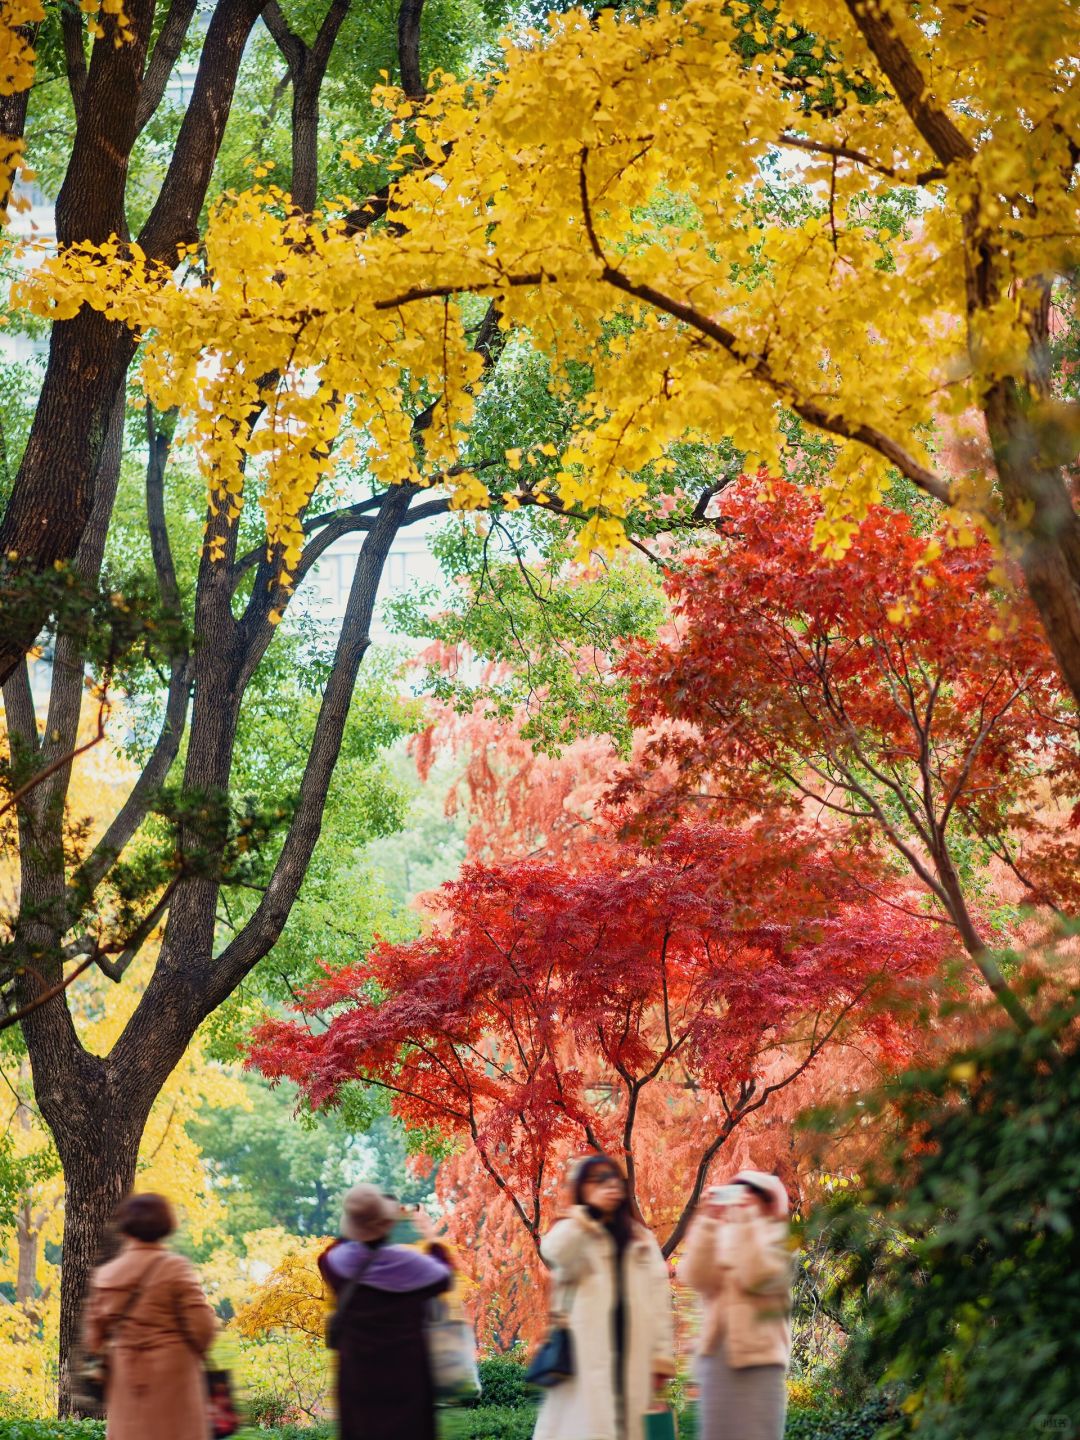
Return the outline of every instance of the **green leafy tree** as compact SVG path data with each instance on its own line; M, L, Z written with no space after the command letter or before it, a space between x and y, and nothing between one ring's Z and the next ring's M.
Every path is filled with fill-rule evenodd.
M922 1440L1014 1440L1018 1435L1076 1434L1080 1418L1080 1369L1076 1362L1076 1337L1080 1330L1080 1293L1074 1279L1080 1230L1080 991L1074 990L1025 1035L1010 1027L954 1054L938 1068L912 1072L860 1103L861 1116L893 1110L903 1125L887 1162L857 1193L847 1193L814 1222L841 1261L832 1296L859 1318L848 1360L883 1381L902 1381L909 1392L904 1404Z

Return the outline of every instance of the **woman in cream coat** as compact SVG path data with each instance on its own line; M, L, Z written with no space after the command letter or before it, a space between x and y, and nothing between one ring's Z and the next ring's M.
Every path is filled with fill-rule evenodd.
M777 1176L745 1169L729 1182L744 1188L744 1201L734 1205L707 1204L692 1221L678 1277L703 1297L704 1312L698 1368L701 1440L782 1440L786 1408L786 1377L791 1345L790 1316L793 1253L788 1242L787 1194Z
M671 1290L667 1265L654 1238L641 1221L627 1193L625 1178L612 1160L599 1154L578 1162L571 1175L572 1209L567 1217L558 1221L540 1243L541 1256L552 1271L554 1307L564 1313L571 1332L575 1374L546 1393L535 1431L535 1440L643 1440L643 1419L658 1391L675 1372Z

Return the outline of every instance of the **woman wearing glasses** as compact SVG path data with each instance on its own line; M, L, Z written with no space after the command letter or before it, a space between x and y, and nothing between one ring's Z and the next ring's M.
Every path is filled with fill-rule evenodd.
M567 1180L572 1204L567 1215L556 1223L541 1242L540 1254L552 1272L554 1308L566 1316L572 1339L574 1375L547 1391L535 1431L535 1440L643 1440L643 1418L661 1387L675 1374L671 1290L668 1269L657 1242L642 1221L618 1166L608 1157L597 1153L575 1163Z

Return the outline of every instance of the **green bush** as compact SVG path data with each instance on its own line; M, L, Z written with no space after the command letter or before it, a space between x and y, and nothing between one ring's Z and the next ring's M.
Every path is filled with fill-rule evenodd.
M309 1426L289 1425L268 1428L246 1427L238 1433L234 1440L336 1440L337 1431L335 1425L328 1422Z
M0 1440L104 1440L106 1427L104 1421L97 1420L66 1421L21 1419L0 1421Z
M443 1412L440 1422L440 1440L531 1440L536 1420L536 1406L524 1408L487 1406L472 1409L448 1410Z
M896 1424L896 1412L885 1398L878 1397L857 1410L839 1413L829 1410L788 1409L784 1440L873 1440L886 1421Z
M105 1421L95 1420L67 1421L26 1419L20 1420L0 1421L0 1440L105 1440ZM269 1428L247 1426L238 1433L234 1440L334 1440L337 1428L329 1423L306 1427L291 1425Z
M985 1041L955 1054L936 1069L909 1072L879 1092L860 1096L860 1116L883 1112L902 1121L884 1167L863 1177L862 1193L847 1192L813 1221L840 1261L832 1300L860 1302L864 1316L844 1354L873 1379L903 1384L920 1440L1015 1440L1019 1436L1073 1432L1080 1409L1080 1368L1076 1364L1076 1337L1080 1330L1080 1288L1075 1279L1080 1239L1080 989L1026 1034L1004 1024Z
M276 1431L293 1426L300 1415L292 1398L270 1390L257 1390L248 1395L243 1404L243 1412L246 1416L251 1427L263 1431Z
M476 1402L476 1407L496 1407L508 1409L535 1409L538 1403L537 1390L528 1384L525 1378L525 1365L522 1359L511 1356L499 1356L480 1361L478 1366L481 1392Z
M510 1403L441 1411L440 1420L440 1440L531 1440L536 1418L535 1400L522 1404L513 1399ZM816 1410L789 1410L784 1440L872 1440L890 1414L886 1402L878 1399L870 1405L849 1414L829 1414ZM14 1420L0 1422L0 1440L104 1440L105 1422L93 1420L69 1421ZM309 1427L291 1425L264 1428L246 1427L235 1440L332 1440L336 1429L328 1423ZM500 1378L490 1382L491 1393L504 1380L507 1394L516 1395L511 1370L522 1371L522 1366L512 1361L482 1362L482 1382L489 1390L483 1367L496 1366L489 1373ZM690 1405L679 1413L679 1440L697 1440L697 1408Z

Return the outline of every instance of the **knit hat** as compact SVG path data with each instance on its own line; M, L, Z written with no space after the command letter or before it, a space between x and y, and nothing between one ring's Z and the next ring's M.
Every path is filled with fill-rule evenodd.
M783 1184L776 1175L752 1169L744 1169L734 1176L731 1182L744 1184L768 1201L773 1218L782 1220L787 1218L789 1210L789 1201L787 1192Z
M396 1201L386 1198L376 1185L360 1184L351 1188L343 1198L342 1232L347 1238L365 1243L384 1238L388 1234L400 1216L400 1208Z

